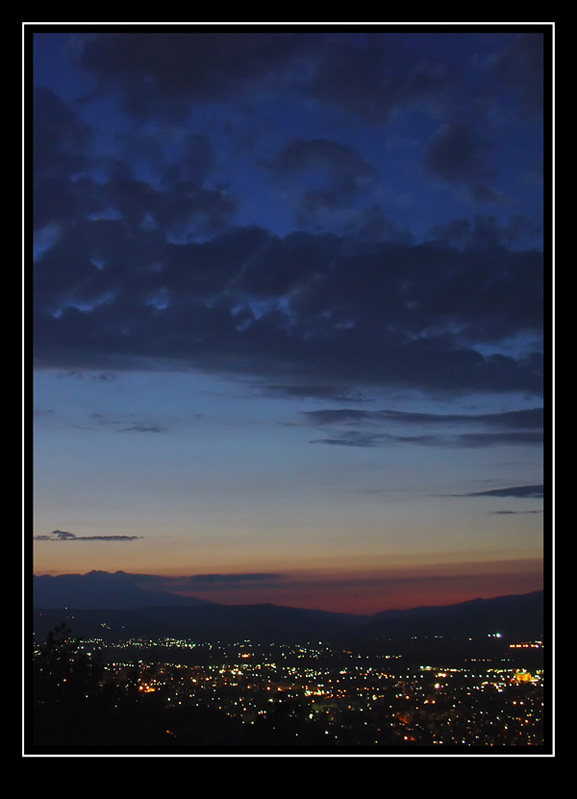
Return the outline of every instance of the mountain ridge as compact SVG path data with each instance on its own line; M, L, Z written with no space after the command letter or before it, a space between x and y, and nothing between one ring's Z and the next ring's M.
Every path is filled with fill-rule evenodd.
M354 646L389 640L408 640L415 637L466 639L471 637L484 638L499 634L509 640L530 640L544 633L544 591L483 599L479 598L451 605L425 606L404 610L390 610L371 615L360 615L278 605L270 603L224 605L141 588L132 584L133 578L146 579L139 575L90 573L85 584L81 575L35 578L34 605L34 623L39 637L65 616L73 621L75 636L97 636L105 625L111 637L165 636L192 638L198 640L219 640L232 642L243 638L265 642L329 641ZM105 582L108 590L101 592Z
M202 604L212 604L203 599L179 596L166 592L149 590L140 587L136 582L144 582L149 579L149 575L135 575L123 571L109 572L93 570L85 574L33 575L33 607L57 608L62 607L73 607L77 609L134 609L157 605L168 605L177 604L187 606L194 606ZM102 593L105 584L107 593Z

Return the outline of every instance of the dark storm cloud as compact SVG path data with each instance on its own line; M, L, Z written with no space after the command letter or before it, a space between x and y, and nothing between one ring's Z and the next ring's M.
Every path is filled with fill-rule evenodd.
M127 133L117 135L116 139L120 147L119 157L122 163L129 163L144 167L164 184L168 185L181 181L189 181L202 186L213 171L217 160L215 151L209 137L178 129L173 129L169 126L158 125L152 129L132 129Z
M386 121L392 112L418 101L438 102L453 87L456 76L453 70L439 59L412 57L407 48L394 36L387 35L347 37L337 34L326 38L315 59L315 68L304 88L311 95L371 123Z
M81 66L96 77L99 89L110 88L120 93L126 109L132 115L145 118L152 114L173 118L182 118L190 111L190 102L220 100L248 92L272 74L281 74L288 60L302 50L304 42L301 36L288 33L274 34L239 31L234 33L220 32L184 32L116 33L85 37L79 60Z
M62 100L49 87L37 87L33 92L34 127L32 140L33 144L32 152L35 174L57 178L68 178L83 167L92 136L92 132L88 125L80 121Z
M523 215L513 215L505 225L499 225L494 216L487 214L477 214L471 219L456 219L442 225L436 225L432 232L433 238L447 246L454 246L463 250L485 250L489 248L518 246L520 242L535 239L542 234L542 227L534 223Z
M322 376L324 381L358 385L370 377L376 384L409 385L441 390L540 391L541 365L538 350L542 323L542 255L536 251L511 251L502 246L461 250L434 241L417 244L386 242L372 244L334 235L292 234L282 239L257 228L231 229L204 242L184 243L167 242L159 230L130 231L134 221L86 220L65 231L55 244L39 256L35 268L37 358L62 368L113 370L122 364L163 361L269 377L308 384ZM530 345L516 353L482 355L477 342L494 345L524 335Z
M417 241L385 215L379 200L380 175L361 150L321 136L296 139L292 132L269 154L267 176L297 182L292 207L302 229L282 236L257 225L233 227L244 200L211 180L219 157L213 138L162 120L181 116L193 103L242 96L262 97L255 88L300 93L376 121L417 100L432 102L453 87L453 72L429 57L416 60L400 37L331 34L253 33L240 29L234 33L102 33L77 37L76 50L81 66L96 79L96 97L109 88L120 96L129 112L150 123L134 133L131 125L113 137L116 145L107 149L75 112L48 88L35 92L34 222L38 230L34 268L35 354L39 365L71 370L109 371L165 365L256 377L272 386L346 386L349 397L366 383L441 391L541 391L542 379L543 254L520 246L529 233L518 217L507 224L484 215L471 221L450 219L435 228L428 240ZM472 123L441 126L425 154L434 175L478 186L486 172L486 149Z
M352 148L328 139L315 139L313 140L295 140L280 151L270 164L271 170L280 178L289 179L302 173L320 171L325 181L328 194L337 201L345 200L367 190L374 183L378 176L378 170Z
M422 47L426 37L378 31L306 32L250 30L239 27L236 31L198 30L160 30L75 35L76 64L95 80L93 92L85 99L91 99L109 89L118 95L128 113L139 120L149 118L184 119L195 103L231 101L237 99L267 97L273 80L288 96L297 92L328 107L372 124L385 123L393 114L415 105L433 115L450 109L486 115L486 108L475 108L481 96L495 100L508 92L503 104L507 111L522 109L533 114L542 109L543 87L543 37L541 33L506 34L492 41L492 54L483 56L483 34L469 36L468 68L476 73L474 97L469 96L462 72L450 55L451 34L446 34L447 50Z
M142 536L112 535L86 536L81 536L65 531L55 530L49 535L41 535L35 536L35 540L42 541L96 541L119 542L138 540Z
M110 88L121 96L126 112L142 119L153 114L174 119L183 118L195 101L219 101L266 92L273 77L289 91L298 89L310 97L371 122L384 122L394 110L419 102L437 103L453 89L457 76L454 69L438 58L416 56L393 35L380 34L364 36L346 33L305 33L253 31L239 29L235 32L207 31L197 32L168 31L111 33L78 37L78 64L96 80L94 94Z
M494 84L496 91L505 89L517 100L523 113L534 115L540 115L543 110L544 88L544 43L542 35L531 33L519 34L499 53L488 60L485 65L488 73Z
M343 233L349 236L355 236L358 241L386 241L411 242L412 234L398 225L384 214L378 203L373 203L366 207L355 207L350 201L339 198L325 189L314 189L303 194L296 200L294 208L294 221L299 228L320 233Z
M99 185L87 173L88 166L94 164L95 157L92 146L93 133L90 127L79 119L75 113L48 87L34 88L32 99L34 124L32 130L32 160L34 171L34 187L32 208L34 230L39 230L51 224L74 221L87 214L101 210L104 205Z
M449 182L472 182L488 177L486 165L486 145L482 138L469 123L450 122L439 128L430 141L424 154L423 162L425 167L434 174Z
M189 180L176 181L159 190L148 182L121 174L112 175L105 187L109 208L121 214L123 219L135 230L140 230L144 227L156 226L161 229L164 235L182 238L209 234L225 227L231 220L236 210L236 200L225 190L204 187Z
M80 225L86 231L86 220L121 223L123 230L127 224L136 235L142 235L142 229L158 228L162 235L185 239L193 235L210 235L229 224L237 209L237 200L225 189L202 185L212 168L214 157L210 143L206 137L190 134L166 145L164 155L161 146L164 142L162 131L131 137L118 137L121 152L114 158L100 156L98 146L91 147L92 132L54 92L47 88L38 88L33 94L33 155L34 175L33 214L34 230L42 232L50 225L63 226ZM133 173L140 161L154 166L159 174L155 184ZM56 227L54 235L59 236L63 232Z
M403 237L403 233L384 215L376 202L364 208L365 201L371 197L378 184L379 171L358 152L352 148L330 139L299 139L291 142L278 152L268 165L271 172L293 199L295 224L300 228L317 231L343 231L375 239Z

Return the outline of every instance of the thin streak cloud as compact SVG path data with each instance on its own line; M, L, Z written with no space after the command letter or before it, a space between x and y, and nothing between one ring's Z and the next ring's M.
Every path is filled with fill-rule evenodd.
M70 532L58 530L54 530L50 535L39 535L35 536L34 540L39 541L66 542L91 541L124 542L138 540L143 536L113 535L105 535L79 536Z

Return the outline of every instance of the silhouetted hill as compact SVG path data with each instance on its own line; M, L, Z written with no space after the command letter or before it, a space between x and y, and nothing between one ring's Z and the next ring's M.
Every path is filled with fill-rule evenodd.
M76 636L105 638L112 640L135 638L181 637L202 642L217 641L230 643L245 639L266 643L317 642L362 648L380 646L385 641L410 641L414 638L479 639L499 633L508 640L528 640L542 635L544 622L543 592L489 599L478 599L454 605L386 612L368 617L264 604L250 605L222 605L139 588L134 582L142 577L118 572L114 574L92 572L87 575L66 575L61 577L35 578L34 621L37 640L42 640L49 629L65 620Z
M76 636L102 638L109 641L133 638L185 638L201 642L233 643L245 639L265 643L286 643L312 641L326 641L336 638L353 623L358 623L357 618L327 612L268 605L226 605L209 604L195 607L168 606L131 609L34 609L34 626L38 642L42 641L50 629L65 621Z
M435 635L459 637L469 635L487 635L496 634L532 637L542 634L544 621L543 592L539 591L528 594L504 596L488 599L479 598L462 603L445 606L431 607L421 607L402 611L396 610L386 611L375 616L363 627L363 631L375 635L389 637Z

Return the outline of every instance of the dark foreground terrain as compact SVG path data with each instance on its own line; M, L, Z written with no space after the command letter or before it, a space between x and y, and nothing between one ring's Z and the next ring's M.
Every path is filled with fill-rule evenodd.
M355 753L365 749L371 753L430 751L544 753L549 747L550 706L544 659L542 594L475 601L454 606L384 613L367 619L268 606L217 606L97 609L36 608L34 622L36 641L27 706L27 747L36 752L209 752Z

